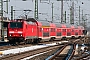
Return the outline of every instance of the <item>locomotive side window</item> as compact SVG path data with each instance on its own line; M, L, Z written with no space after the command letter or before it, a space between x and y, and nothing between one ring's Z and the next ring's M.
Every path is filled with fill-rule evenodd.
M23 27L23 23L21 22L10 22L10 28L22 28Z

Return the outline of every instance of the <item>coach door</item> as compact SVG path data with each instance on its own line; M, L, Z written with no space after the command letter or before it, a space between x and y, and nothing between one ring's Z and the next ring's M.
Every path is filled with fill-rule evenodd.
M69 27L67 30L67 36L71 36L71 29Z
M75 36L75 31L74 30L76 29L72 29L71 34L73 36Z
M49 28L43 28L43 38L46 38L44 39L49 38Z
M75 28L75 36L78 36L78 32L79 33L77 28L76 30Z
M62 36L66 36L66 29L62 29Z
M57 37L59 37L60 38L62 34L61 31L61 29L59 28L57 28Z

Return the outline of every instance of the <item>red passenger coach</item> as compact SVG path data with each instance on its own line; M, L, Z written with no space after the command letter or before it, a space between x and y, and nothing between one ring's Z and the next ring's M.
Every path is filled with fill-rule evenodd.
M38 34L39 32L38 38L42 40L43 38L43 41L50 39L50 27L51 29L50 23L46 21L44 22L41 20L37 22L38 26L38 31L39 29Z
M65 39L67 35L66 29L66 25L65 24L61 24L59 23L57 24L56 25L56 31L57 35L56 33L56 38L63 39Z
M49 41L55 39L56 35L56 33L55 28L56 28L55 24L47 22L48 21L45 21L41 20L37 22L38 24L38 34L39 32L38 37L41 41Z

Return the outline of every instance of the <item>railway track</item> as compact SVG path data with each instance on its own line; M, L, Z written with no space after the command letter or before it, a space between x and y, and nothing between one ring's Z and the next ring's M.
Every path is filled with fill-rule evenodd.
M2 44L2 46L0 46L0 51L3 51L3 50L9 50L9 49L22 48L22 47L34 46L34 45L50 44L50 43L59 43L59 42L62 42L62 44L65 44L65 42L63 42L63 41L66 41L66 40L64 40L62 41L62 40L57 40L57 41L55 40L55 41L51 41L51 42L42 42L42 43L38 43L38 44L26 44L25 46L24 44L20 44L20 45L18 45L18 46L16 45L16 46L13 46L8 44L7 45L5 45L3 43L1 43ZM66 43L67 43L67 42Z
M9 45L5 46L0 46L0 51L7 50L11 49L20 48L31 46L33 45L29 44L26 44L28 45L23 45L13 46Z
M57 48L60 48L62 46L58 45L54 45L56 46L51 46L47 47L34 50L30 51L22 52L23 53L11 54L0 58L0 60L19 60L24 58L30 56L41 53L48 51L53 50Z
M22 44L21 44L17 46L18 45L14 46L11 45L7 44L9 45L5 45L2 43L1 42L2 46L0 46L0 51L12 49L17 48L27 47L30 46L39 45L48 44L61 42L61 40L59 40L57 41L45 42L40 43L36 44L24 44L26 45Z
M10 59L13 59L13 56L19 56L19 55L23 55L23 56L20 56L20 59L23 59L28 56L28 55L31 56L35 54L32 54L32 53L35 53L33 51L35 51L34 49L33 51L26 51L26 52L22 52L22 54L21 53L17 53L17 54L11 54L0 58L0 60L4 59L3 60L10 60ZM2 46L2 47L0 47L0 51L5 49L14 49L14 48L19 48L19 47L27 47L27 46L32 46L32 44L27 44L27 45L18 45L18 46L5 46L4 47ZM77 39L73 41L73 39L71 39L69 42L62 43L63 46L65 44L67 43L67 44L72 44L79 41L81 41L81 39ZM54 43L55 42L56 43L60 42L60 41L54 41L54 42L43 42L43 43L39 43L39 44L49 44L49 43ZM51 55L56 51L56 49L52 49L52 50L55 50L54 52L52 52L52 54L49 53L48 55L43 55L43 56L48 56L44 58L46 58ZM65 58L65 56L63 56L63 54L62 55L63 57L60 58ZM15 57L14 58L17 58L16 60L19 59L19 58ZM28 54L28 52L32 52L32 53L30 53ZM48 47L46 49L48 49ZM44 53L45 51L43 51ZM26 54L26 56L24 56ZM38 52L38 53L40 53ZM8 58L8 57L10 57ZM32 59L33 60L33 58ZM39 49L40 50L40 49ZM38 51L38 50L37 50ZM32 55L31 54L32 54ZM72 55L72 54L71 54ZM11 58L10 58L11 57ZM7 58L7 59L6 58ZM31 60L31 59L30 60Z
M84 53L79 57L78 57L73 60L90 60L90 52L86 52L88 53Z
M63 48L57 51L55 54L50 56L46 60L71 60L72 57L72 58L75 52L75 45L72 46L65 45ZM67 48L69 48L67 49ZM67 51L66 51L67 50ZM66 54L67 53L67 54Z

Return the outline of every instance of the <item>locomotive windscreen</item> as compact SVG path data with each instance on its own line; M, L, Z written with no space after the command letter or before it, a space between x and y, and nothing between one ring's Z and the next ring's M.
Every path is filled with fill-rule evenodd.
M23 23L21 22L10 22L10 28L22 28L23 27Z

